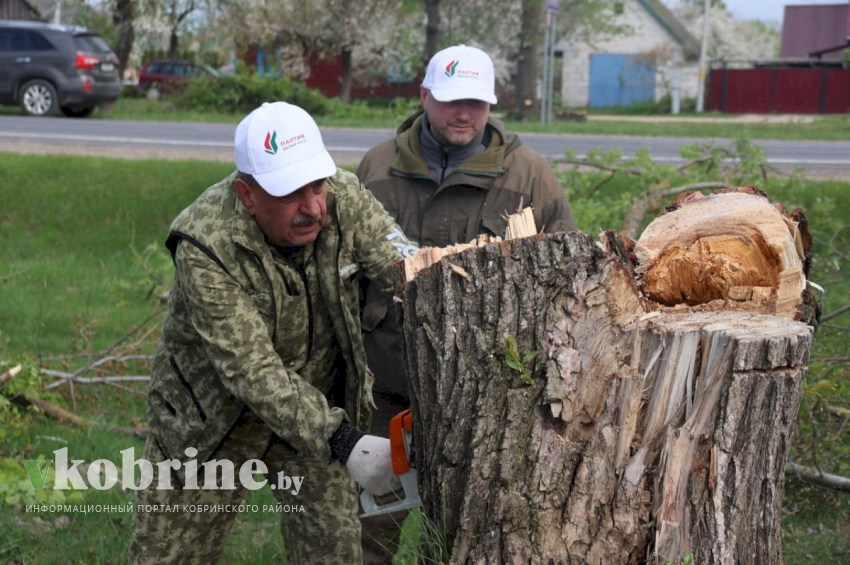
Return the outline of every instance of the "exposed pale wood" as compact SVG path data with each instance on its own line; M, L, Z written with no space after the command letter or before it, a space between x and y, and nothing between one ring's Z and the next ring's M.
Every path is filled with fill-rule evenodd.
M508 216L508 223L505 234L505 239L508 240L531 236L537 234L537 228L534 217L532 208L528 207L516 213Z
M0 388L8 381L16 376L20 373L22 369L22 365L18 364L8 369L0 374Z
M438 262L445 257L459 253L469 249L479 247L493 243L503 241L502 237L485 235L481 235L470 242L439 248L430 247L422 248L419 253L404 260L401 269L403 273L403 279L402 284L412 280L418 272ZM516 239L535 235L537 231L532 208L527 207L507 217L506 234L504 240Z
M638 198L634 199L623 221L621 233L633 238L637 236L640 227L645 217L652 213L657 213L663 209L662 204L664 199L686 192L701 190L724 188L728 184L717 182L700 182L671 188L667 186L651 186Z
M763 196L746 192L731 192L690 198L678 209L657 218L649 225L637 242L635 252L638 262L637 270L644 291L650 299L664 306L686 309L696 306L715 309L745 309L796 319L802 318L803 294L807 284L804 273L805 248L798 222L783 214Z

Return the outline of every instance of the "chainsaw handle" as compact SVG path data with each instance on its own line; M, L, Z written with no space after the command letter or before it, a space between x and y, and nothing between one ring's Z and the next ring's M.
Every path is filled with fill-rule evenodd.
M411 409L407 409L394 416L391 420L389 430L389 437L391 449L391 461L394 474L399 476L410 471L410 465L408 449L408 437L412 436L413 424Z

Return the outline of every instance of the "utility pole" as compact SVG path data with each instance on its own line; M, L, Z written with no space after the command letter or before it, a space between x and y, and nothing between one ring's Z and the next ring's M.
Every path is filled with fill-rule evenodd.
M559 4L560 0L547 0L546 5L546 19L544 31L543 76L541 87L541 124L549 124L552 120L552 115L554 72L555 47L557 39L556 28L557 30L556 18L559 11Z
M704 0L703 27L700 55L696 110L699 114L704 111L705 86L707 71L707 49L709 29L710 0Z
M554 6L554 10L550 7L551 23L549 36L550 44L549 66L547 92L547 103L546 123L550 125L552 121L554 90L553 86L554 82L555 60L555 51L557 40L557 16L559 9L558 4L559 0L550 0L549 4Z

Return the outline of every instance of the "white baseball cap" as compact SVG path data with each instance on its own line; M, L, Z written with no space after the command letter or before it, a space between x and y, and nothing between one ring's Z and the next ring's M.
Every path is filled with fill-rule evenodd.
M494 67L491 59L485 52L477 48L458 44L438 52L430 60L422 86L430 91L432 96L437 100L443 102L465 99L474 99L496 104Z
M300 107L284 102L274 102L261 105L242 120L236 128L234 143L235 163L238 170L251 175L266 192L275 197L287 195L314 181L332 176L336 173L336 166L332 158L325 148L319 129L310 115Z

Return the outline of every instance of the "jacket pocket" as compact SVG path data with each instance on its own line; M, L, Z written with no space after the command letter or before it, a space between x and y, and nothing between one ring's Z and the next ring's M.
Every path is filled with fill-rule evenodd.
M274 305L270 294L266 292L256 292L250 295L251 301L254 307L264 321L270 336L273 335L276 317L274 310Z
M207 430L208 424L208 416L197 393L193 388L174 357L158 357L154 363L153 372L154 376L148 400L152 428L160 439L164 451L173 456L181 456L185 447L196 447Z
M201 405L195 392L180 369L174 357L173 356L169 358L169 362L172 369L178 380L184 388L189 397L194 407L199 418L203 422L207 421L207 417L203 408Z
M297 371L301 370L307 362L310 354L310 340L311 313L308 303L309 298L306 294L298 296L280 296L280 315L279 326L274 334L274 349L287 369Z

